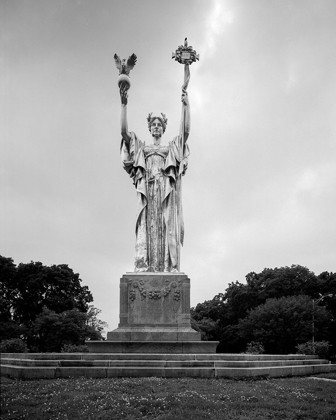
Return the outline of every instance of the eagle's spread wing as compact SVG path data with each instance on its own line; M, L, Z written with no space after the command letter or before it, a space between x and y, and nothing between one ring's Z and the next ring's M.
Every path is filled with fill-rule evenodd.
M128 59L126 65L126 70L128 75L130 71L131 70L133 69L135 65L137 60L137 56L133 53Z
M115 53L114 58L116 66L119 71L119 73L121 72L122 68L122 63L120 57L116 54Z

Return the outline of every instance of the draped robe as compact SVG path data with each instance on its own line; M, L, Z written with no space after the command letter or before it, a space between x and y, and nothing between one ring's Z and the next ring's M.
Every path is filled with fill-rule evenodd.
M183 216L181 200L181 176L185 174L188 163L189 149L187 144L183 144L181 135L176 137L166 146L147 145L136 137L135 133L131 132L129 145L122 138L121 147L121 160L124 168L133 180L137 193L136 237L135 256L135 271L172 272L178 271L179 263L179 247L183 242L184 233Z

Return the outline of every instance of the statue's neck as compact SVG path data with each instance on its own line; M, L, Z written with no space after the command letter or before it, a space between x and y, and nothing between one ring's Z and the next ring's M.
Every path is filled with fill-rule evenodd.
M162 145L161 144L161 137L159 138L153 136L153 145L158 146Z

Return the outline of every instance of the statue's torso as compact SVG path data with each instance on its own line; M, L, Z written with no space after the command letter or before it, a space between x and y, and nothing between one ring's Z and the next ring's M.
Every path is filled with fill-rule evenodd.
M167 146L158 146L150 145L143 148L146 163L147 181L156 178L163 177L164 175L162 170L165 164L165 160L168 154L169 150Z

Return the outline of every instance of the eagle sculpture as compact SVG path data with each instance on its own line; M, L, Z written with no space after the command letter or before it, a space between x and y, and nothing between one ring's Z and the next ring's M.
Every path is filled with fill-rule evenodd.
M119 71L119 75L124 74L128 76L129 76L130 71L134 68L135 65L137 60L137 56L133 53L127 60L127 63L125 58L121 60L120 57L116 54L115 53L114 58L116 66Z

